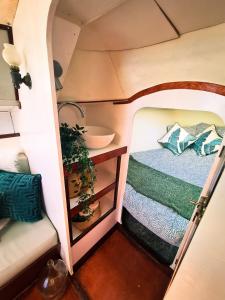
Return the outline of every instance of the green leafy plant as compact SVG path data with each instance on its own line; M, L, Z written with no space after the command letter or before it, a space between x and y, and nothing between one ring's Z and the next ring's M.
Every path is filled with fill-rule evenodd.
M82 188L79 198L79 204L81 204L81 210L86 212L90 212L89 206L90 200L94 195L94 183L96 179L94 165L92 161L89 157L89 153L84 141L83 134L85 133L85 129L76 124L75 127L71 127L66 123L62 123L60 127L60 132L62 152L63 163L68 173L72 173L72 164L76 163L77 167L77 171L80 175L81 180L82 184L82 187L86 187L86 190Z

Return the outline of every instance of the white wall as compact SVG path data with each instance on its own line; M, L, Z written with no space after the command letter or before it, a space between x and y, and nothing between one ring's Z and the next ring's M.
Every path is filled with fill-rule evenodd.
M59 62L63 69L63 73L61 77L60 78L60 82L63 84L70 63L76 44L79 35L80 29L80 27L73 23L60 17L56 16L54 17L53 30L53 38L52 42L53 52L53 58Z
M135 115L133 122L133 126L130 151L131 152L143 151L151 149L159 148L161 147L157 141L160 137L164 135L166 131L166 125L174 123L174 119L173 110L165 109L153 109L145 108L138 111Z
M22 105L22 109L14 114L15 125L17 130L21 133L21 143L29 159L31 171L42 175L42 184L45 204L48 215L57 230L60 239L61 247L61 254L67 265L68 269L72 272L72 264L69 237L67 209L65 193L60 141L58 125L58 119L52 59L52 26L55 8L58 1L54 0L37 1L35 0L20 0L14 22L13 28L15 44L23 59L22 71L30 72L32 80L32 89L29 90L25 85L22 85L20 91L20 98Z
M124 98L124 94L119 82L117 74L113 64L109 55L107 52L88 51L82 50L76 50L73 55L64 84L64 87L61 93L60 98L72 98L78 100L98 100L105 99Z
M7 134L14 133L14 127L12 119L10 112L0 112L0 134Z
M146 150L159 148L161 147L157 140L163 136L166 132L167 125L171 125L177 122L182 126L189 126L203 122L220 126L225 126L221 118L214 114L209 112L193 111L184 110L164 109L147 108L143 108L136 113L134 118L132 135L131 142L131 152L144 151Z

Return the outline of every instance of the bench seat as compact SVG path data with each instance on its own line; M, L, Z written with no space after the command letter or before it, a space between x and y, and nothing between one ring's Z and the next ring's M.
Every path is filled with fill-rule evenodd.
M57 232L46 215L43 215L43 219L35 223L15 222L10 223L0 234L0 287L6 283L24 269L31 264L50 249L54 246L58 244Z

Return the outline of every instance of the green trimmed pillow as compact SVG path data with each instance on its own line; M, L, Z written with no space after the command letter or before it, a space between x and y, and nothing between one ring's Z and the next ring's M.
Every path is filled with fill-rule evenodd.
M175 155L179 155L184 152L185 149L195 142L196 138L196 137L190 134L183 128L177 123L175 123L173 127L160 139L158 141L163 147L168 149L174 153Z
M197 139L193 145L194 150L196 151L197 155L202 156L204 156L212 154L218 151L222 142L222 138L217 134L215 127L215 125L211 125L202 132L196 136Z
M16 221L34 222L42 219L41 208L42 197L41 182L41 175L35 175L2 171L0 171L0 218L9 218Z

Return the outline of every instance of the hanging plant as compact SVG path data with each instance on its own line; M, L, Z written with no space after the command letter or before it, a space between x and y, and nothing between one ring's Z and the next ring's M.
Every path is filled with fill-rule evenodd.
M76 124L75 127L71 127L66 123L62 123L60 127L60 131L62 152L62 157L64 166L68 173L72 174L72 164L75 163L77 164L77 171L80 175L82 189L79 195L79 204L81 204L81 210L87 213L91 212L90 211L89 206L91 197L95 196L94 195L94 183L96 179L94 165L92 161L89 157L89 152L85 144L85 139L84 141L83 134L85 133L85 129Z

